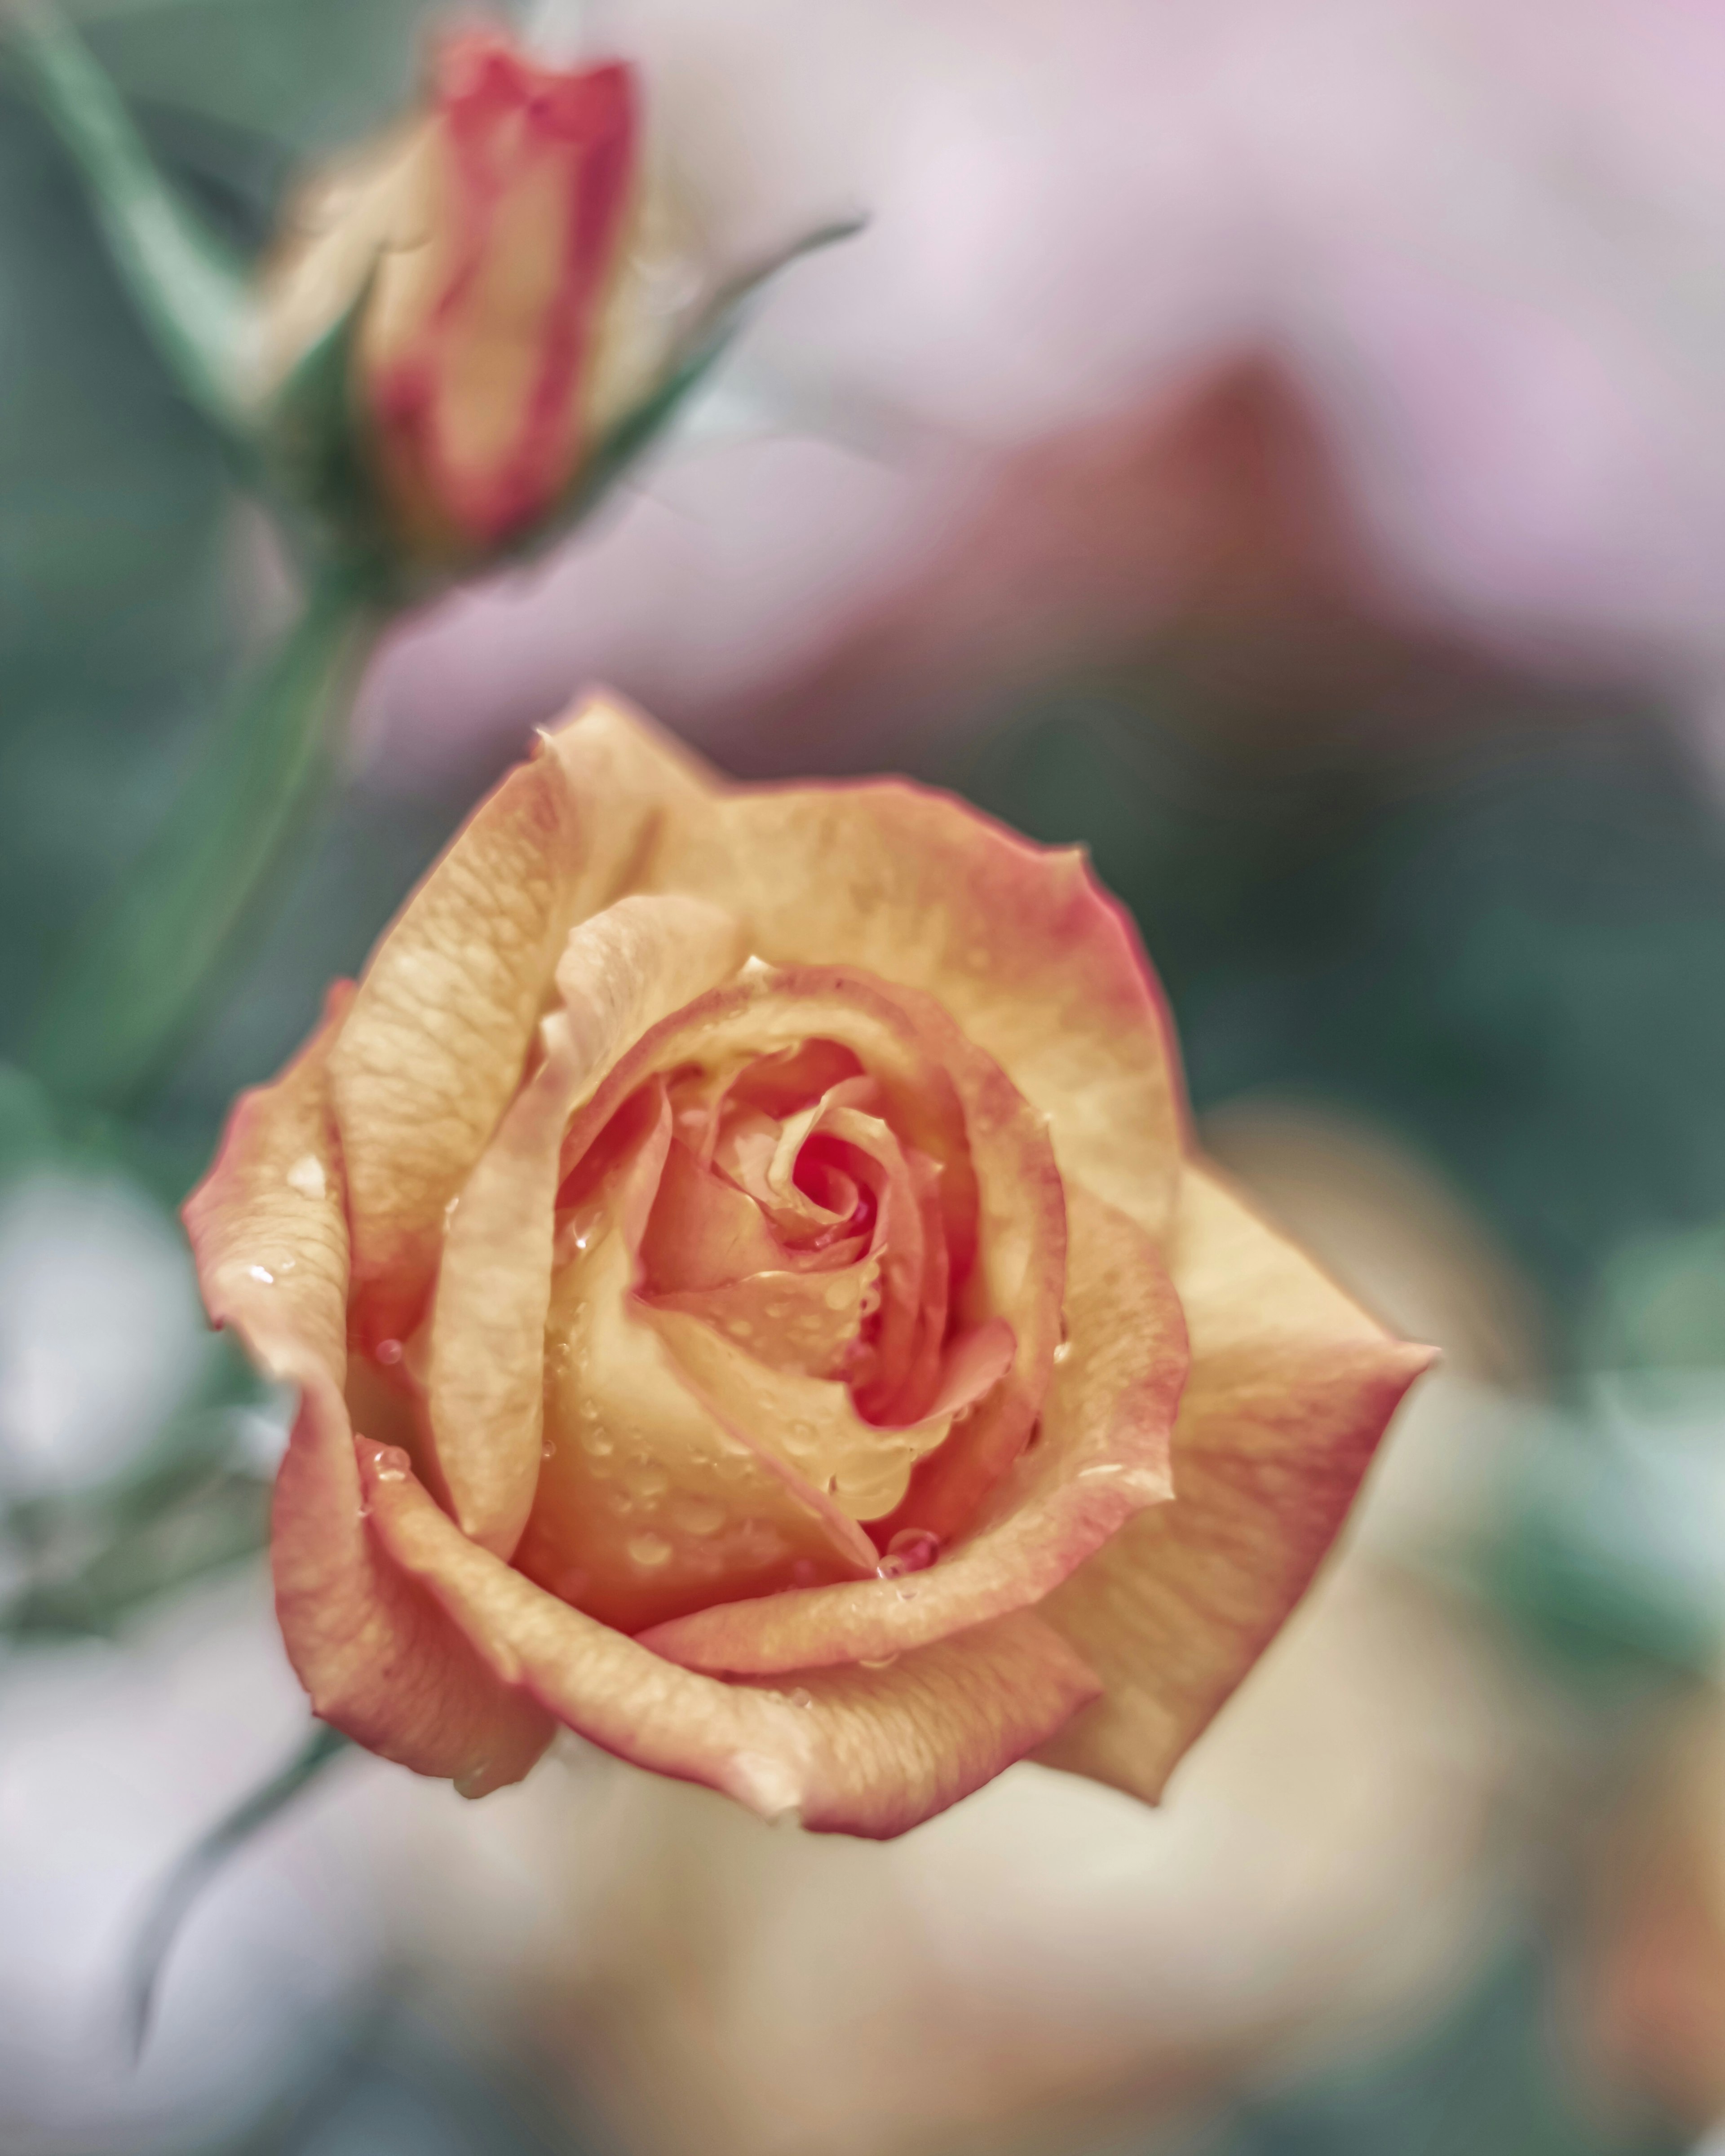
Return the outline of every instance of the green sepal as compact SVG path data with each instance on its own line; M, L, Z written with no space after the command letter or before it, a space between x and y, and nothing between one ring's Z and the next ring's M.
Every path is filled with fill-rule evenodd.
M660 437L725 353L747 319L749 303L764 285L794 261L859 234L867 220L855 216L820 226L726 282L701 312L654 388L603 437L583 463L570 486L552 511L505 552L519 557L539 552L574 524L588 516L632 465Z
M316 550L342 562L344 575L375 590L380 604L406 603L414 594L390 528L388 511L367 454L368 423L356 403L357 344L375 284L375 265L339 316L304 352L258 418L265 470L280 500L316 520Z
M253 319L250 273L172 187L157 164L117 91L78 34L48 0L14 0L0 23L0 51L15 54L38 105L77 165L95 209L111 259L162 357L186 396L224 435L248 444L253 430L246 394L247 358Z

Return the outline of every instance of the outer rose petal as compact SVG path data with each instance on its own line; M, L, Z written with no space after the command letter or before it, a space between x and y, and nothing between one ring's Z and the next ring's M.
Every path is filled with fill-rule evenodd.
M366 1522L341 1378L344 1365L347 1239L340 1164L328 1096L327 1063L341 1010L334 998L331 1018L275 1083L241 1096L212 1169L184 1209L207 1306L214 1323L234 1325L266 1370L300 1387L301 1407L276 1486L271 1545L278 1611L289 1656L319 1715L373 1750L426 1774L452 1778L473 1794L521 1778L545 1748L553 1725L531 1698L501 1682L430 1597L376 1547Z
M896 780L814 788L730 788L670 820L640 887L696 891L745 919L759 955L778 964L855 965L901 988L927 991L1050 1122L1059 1167L1159 1238L1171 1218L1182 1154L1183 1110L1170 1027L1160 989L1127 916L1093 880L1081 851L1038 848L953 798Z
M626 1637L564 1604L460 1534L409 1475L405 1454L367 1445L360 1457L377 1528L398 1562L431 1585L504 1684L523 1686L588 1739L651 1769L717 1788L770 1819L796 1813L806 1828L880 1838L901 1833L983 1785L1096 1696L1096 1681L1074 1653L1027 1613L906 1656L889 1671L811 1672L790 1695L721 1682L677 1668Z
M1133 1520L1043 1604L1040 1611L1104 1676L1106 1694L1038 1757L1154 1801L1174 1765L1240 1681L1301 1597L1332 1543L1391 1414L1434 1351L1393 1340L1296 1250L1262 1224L1209 1172L1189 1166L1170 1259L1191 1334L1193 1369L1173 1437L1175 1502Z
M481 804L419 886L372 955L331 1060L331 1084L348 1174L355 1329L367 1348L413 1328L436 1267L447 1204L458 1193L512 1095L570 927L623 893L668 803L705 798L692 767L620 707L597 701L539 746Z
M931 1568L903 1579L829 1587L708 1608L652 1629L643 1642L688 1667L762 1674L886 1657L1041 1599L1141 1511L1170 1496L1169 1440L1188 1365L1185 1329L1175 1291L1147 1236L1126 1217L1078 1188L1069 1189L1068 1352L1054 1373L1038 1439L990 1496L983 1520Z
M539 1470L543 1411L545 1337L553 1255L553 1219L562 1137L569 1117L639 1034L727 976L741 958L734 923L710 906L686 898L626 898L573 929L556 972L563 1008L544 1022L545 1062L507 1110L498 1132L470 1175L446 1231L431 1330L429 1410L439 1468L463 1529L507 1558L529 1517Z

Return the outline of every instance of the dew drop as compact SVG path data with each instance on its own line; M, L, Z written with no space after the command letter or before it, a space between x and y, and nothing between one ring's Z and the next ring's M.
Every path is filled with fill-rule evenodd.
M547 1436L542 1441L541 1450L541 1457L542 1461L548 1461L555 1457L557 1450L556 1440Z
M814 1584L819 1578L819 1568L814 1562L807 1558L799 1558L794 1561L791 1568L791 1579L793 1585L798 1588L807 1588Z
M403 1355L403 1345L398 1339L387 1338L378 1342L374 1352L376 1359L380 1364L390 1367L400 1364Z
M891 1655L880 1659L859 1658L858 1666L865 1671L881 1671L894 1666L898 1659L897 1656Z
M711 1498L692 1497L680 1501L673 1510L674 1523L685 1533L703 1537L715 1534L722 1527L726 1517L725 1507Z
M940 1538L928 1530L910 1528L900 1531L891 1537L877 1575L889 1579L922 1571L934 1564L940 1554Z
M668 1563L673 1555L672 1545L667 1539L658 1534L649 1532L630 1537L625 1544L626 1552L633 1564L642 1570L655 1570Z
M459 1794L471 1799L485 1793L491 1766L490 1759L481 1758L454 1779L454 1788Z
M1070 1342L1063 1340L1053 1351L1052 1360L1056 1366L1063 1364L1068 1360L1071 1353Z
M247 1267L248 1277L260 1285L271 1286L275 1285L275 1275L268 1269L259 1265L252 1265Z
M326 1178L322 1164L315 1154L307 1153L296 1161L286 1173L285 1180L290 1188L308 1199L321 1199L326 1194Z
M850 1301L850 1291L844 1283L837 1282L825 1289L823 1300L827 1308L835 1312L843 1310Z
M896 1589L896 1597L900 1601L908 1603L916 1599L918 1590L914 1585L908 1583L901 1583Z
M805 1688L795 1687L784 1696L790 1705L800 1709L811 1709L814 1703L813 1696Z
M609 1434L601 1428L594 1427L585 1431L580 1440L582 1450L591 1457L599 1459L608 1458L614 1451L614 1443Z
M663 1495L669 1486L670 1478L665 1471L655 1464L650 1464L633 1472L630 1477L632 1486L637 1494L644 1499L651 1499Z

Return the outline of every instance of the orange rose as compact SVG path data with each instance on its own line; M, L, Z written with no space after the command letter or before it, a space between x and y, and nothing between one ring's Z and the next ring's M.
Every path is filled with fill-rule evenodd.
M356 304L362 310L352 351L351 396L365 426L371 465L398 537L429 555L483 552L537 524L557 507L598 442L648 387L669 352L674 312L646 303L646 266L637 247L639 127L633 73L615 62L566 73L535 66L498 34L477 32L449 38L439 49L429 109L407 130L317 187L299 211L300 238L282 253L267 284L265 379L279 382Z
M1152 1798L1306 1588L1424 1351L1393 1342L1186 1152L1177 1070L1160 997L1130 927L1074 852L1036 850L956 802L900 783L742 789L718 784L639 721L601 701L553 734L485 800L286 1073L242 1100L187 1217L208 1309L302 1398L276 1493L272 1553L285 1640L318 1714L376 1751L477 1794L522 1776L561 1721L614 1753L819 1828L886 1836L915 1825L1029 1753Z

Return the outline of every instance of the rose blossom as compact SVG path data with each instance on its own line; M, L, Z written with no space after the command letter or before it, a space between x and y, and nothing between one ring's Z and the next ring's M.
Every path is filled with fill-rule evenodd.
M615 61L566 72L537 66L494 32L449 36L439 45L427 110L403 131L317 182L298 208L295 231L265 280L264 377L279 384L353 306L360 310L347 388L398 542L432 557L485 552L552 514L604 436L649 389L669 356L675 323L649 249L644 249L638 95L632 69Z
M1389 1338L1187 1152L1177 1067L1158 991L1130 926L1074 851L1036 849L955 801L899 782L744 788L720 784L639 720L601 700L552 734L485 799L286 1072L238 1103L212 1171L186 1209L207 1304L302 1401L275 1494L272 1556L286 1647L319 1714L375 1751L477 1794L525 1775L560 1721L614 1753L821 1829L891 1835L951 1804L1027 1753L1151 1798L1303 1593L1399 1397L1429 1357Z

